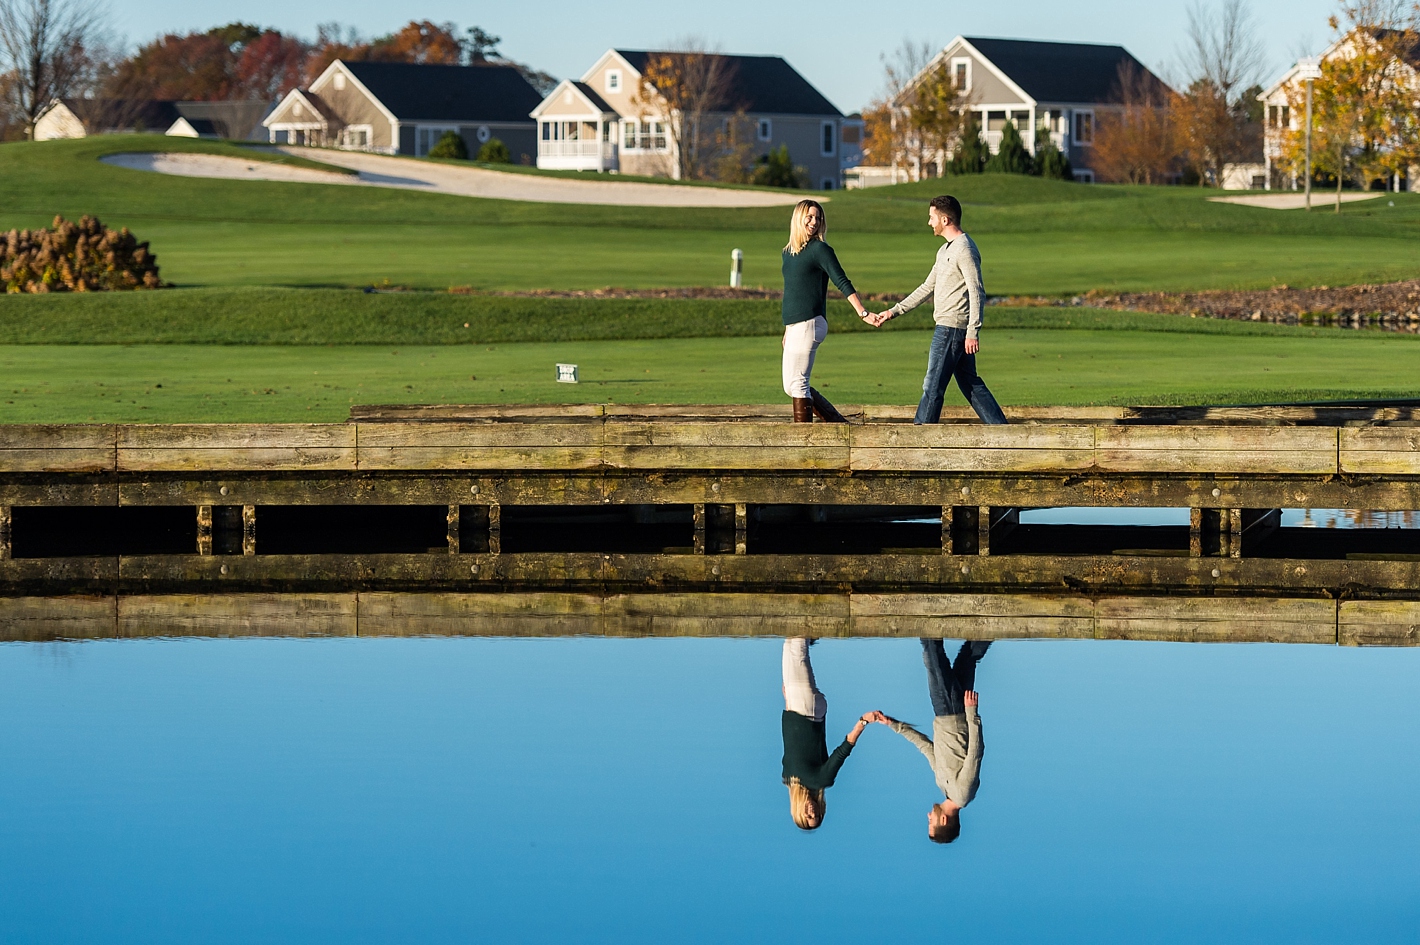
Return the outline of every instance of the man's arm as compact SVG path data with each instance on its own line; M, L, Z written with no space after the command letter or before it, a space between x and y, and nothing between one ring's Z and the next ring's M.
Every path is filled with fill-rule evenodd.
M984 305L984 287L981 272L979 255L975 251L974 244L968 244L966 251L958 255L957 263L967 290L969 310L968 324L964 349L967 354L974 354L979 348L979 333L982 326Z
M934 758L933 742L909 725L893 719L887 723L892 730L903 736L907 741L915 746L931 762Z
M884 313L889 318L898 316L914 309L934 294L936 283L937 264L935 261L933 266L923 283L906 298L894 305Z
M965 694L966 717L968 729L967 754L958 778L962 796L967 801L973 799L979 786L980 768L984 752L984 746L981 721L978 711L978 694L972 691Z

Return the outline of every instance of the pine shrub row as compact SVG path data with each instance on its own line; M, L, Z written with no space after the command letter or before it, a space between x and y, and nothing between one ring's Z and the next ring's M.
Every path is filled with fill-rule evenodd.
M138 242L128 229L114 230L105 227L98 219L85 215L77 224L56 216L50 229L12 230L0 236L0 282L6 293L28 293L114 291L164 288L155 257L147 242Z

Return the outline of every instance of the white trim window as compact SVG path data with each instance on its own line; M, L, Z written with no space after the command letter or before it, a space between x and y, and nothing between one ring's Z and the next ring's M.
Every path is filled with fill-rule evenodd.
M832 157L836 155L836 147L837 131L836 122L831 120L821 121L820 142L820 153L822 157Z
M344 72L337 72L332 76L333 88L337 91L344 91L346 87L346 78Z
M373 134L373 126L368 124L359 124L357 125L349 125L342 129L340 137L340 147L345 149L362 150L370 150Z
M608 69L605 75L605 91L610 94L619 94L622 90L622 71L619 69Z
M760 118L757 122L757 140L765 142L772 140L772 120L767 118Z
M1094 114L1092 110L1076 110L1073 114L1073 123L1072 140L1073 144L1081 146L1092 146L1094 134Z
M647 121L623 120L623 151L648 151L663 152L669 149L665 123L658 121Z
M415 130L415 156L426 156L442 136L450 131L458 132L458 128L454 126L432 125L416 125Z
M950 65L950 73L954 87L961 91L971 91L972 61L969 57L958 57L952 59Z

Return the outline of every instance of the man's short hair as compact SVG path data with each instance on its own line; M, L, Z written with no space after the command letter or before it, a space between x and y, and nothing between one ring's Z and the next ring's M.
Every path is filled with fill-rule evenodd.
M962 208L960 203L955 197L948 195L941 195L933 198L930 202L930 206L938 210L948 221L952 226L960 226L962 215Z
M929 830L929 839L936 843L943 844L950 844L960 836L961 827L959 817L953 817L945 824L939 828Z

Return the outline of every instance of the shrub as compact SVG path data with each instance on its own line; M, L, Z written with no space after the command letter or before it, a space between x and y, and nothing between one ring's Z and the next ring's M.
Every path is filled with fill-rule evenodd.
M974 111L968 114L967 122L961 133L961 139L948 165L949 172L953 174L974 174L982 172L989 154L984 142L981 137L979 119Z
M459 133L451 130L445 132L428 152L428 156L432 158L438 158L467 160L469 156L466 144Z
M1033 161L1012 121L1007 121L1003 127L1001 140L997 152L988 159L984 168L986 172L1017 174L1031 174L1033 170Z
M117 231L106 228L98 219L86 215L76 224L56 216L50 229L12 230L0 237L0 282L6 293L80 292L163 288L155 258L147 242L139 243L126 227Z
M752 178L753 183L761 186L778 187L792 189L803 188L806 172L804 168L795 166L791 160L787 145L781 145L758 158Z
M477 154L476 161L484 163L512 164L512 160L510 152L506 145L499 138L492 138L481 146Z
M1043 178L1061 180L1073 180L1072 168L1068 159L1050 138L1047 132L1042 129L1038 134L1039 143L1035 157L1035 173Z

